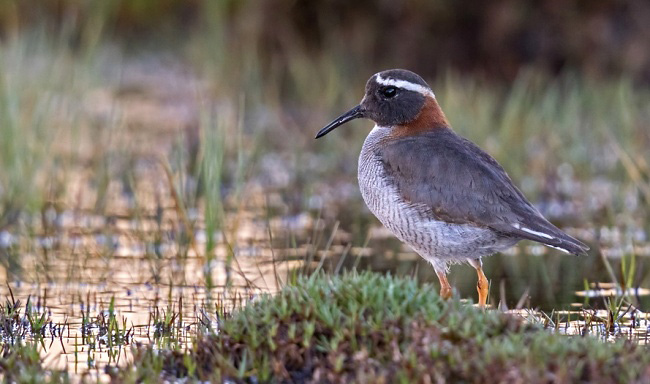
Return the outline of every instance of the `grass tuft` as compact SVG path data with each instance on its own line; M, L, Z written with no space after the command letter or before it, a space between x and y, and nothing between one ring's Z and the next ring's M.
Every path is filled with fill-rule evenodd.
M189 352L169 351L154 354L152 347L141 347L135 354L134 363L120 373L120 379L126 382L188 377L201 380L245 380L257 382L486 382L543 382L556 379L562 382L627 382L650 378L650 357L643 348L627 342L605 344L592 337L567 337L551 333L518 317L497 312L480 310L457 299L443 301L431 285L418 286L415 280L368 273L347 273L340 276L319 275L315 278L299 277L295 285L285 287L278 295L263 297L222 322L219 333L199 337Z

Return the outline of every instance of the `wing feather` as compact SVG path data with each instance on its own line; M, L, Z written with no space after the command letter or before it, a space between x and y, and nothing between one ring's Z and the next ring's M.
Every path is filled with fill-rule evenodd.
M532 240L575 254L580 254L589 249L586 245L567 235L545 219L512 182L510 178L497 161L474 144L456 134L451 129L445 128L416 135L397 138L376 149L376 154L381 158L386 176L406 200L414 204L421 204L429 208L436 219L459 224L469 224L490 228L507 236Z

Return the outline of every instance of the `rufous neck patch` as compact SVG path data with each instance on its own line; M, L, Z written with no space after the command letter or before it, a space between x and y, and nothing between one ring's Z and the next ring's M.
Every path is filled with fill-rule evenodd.
M433 97L426 97L425 102L420 112L415 119L407 124L399 125L395 127L392 136L397 137L401 137L413 135L427 131L443 128L449 128L449 123L447 119L439 105Z

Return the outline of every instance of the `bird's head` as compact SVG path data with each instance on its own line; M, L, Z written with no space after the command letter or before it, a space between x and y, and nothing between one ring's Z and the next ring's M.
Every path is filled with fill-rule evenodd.
M418 75L410 71L401 69L393 69L380 72L372 76L368 81L365 88L365 94L360 104L338 117L319 131L315 138L320 138L345 123L357 118L367 118L375 122L378 126L389 127L399 131L411 131L432 128L439 124L447 125L447 121L438 105L434 94L426 82Z

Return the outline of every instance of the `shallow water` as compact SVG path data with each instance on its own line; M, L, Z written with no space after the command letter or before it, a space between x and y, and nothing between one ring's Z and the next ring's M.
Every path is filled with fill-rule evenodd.
M183 72L136 67L126 68L121 92L97 90L87 100L88 113L98 120L110 120L114 103L121 106L125 126L136 127L115 142L115 168L104 191L87 165L76 165L59 200L50 201L40 214L20 214L11 224L0 228L0 275L3 309L20 309L20 315L10 319L0 331L3 343L15 343L22 337L30 339L27 311L33 319L45 315L41 350L46 366L104 377L105 365L125 365L131 358L131 347L138 343L171 344L185 348L197 333L218 330L218 319L263 293L274 293L298 271L323 270L334 273L353 267L416 277L423 283L438 284L432 268L378 224L363 205L352 171L340 175L334 171L322 181L307 178L324 160L320 154L263 153L258 166L239 187L234 180L223 180L224 216L214 230L205 229L205 203L193 201L180 208L172 190L178 186L187 200L201 182L174 168L174 185L157 159L169 157L175 142L179 140L179 127L187 127L190 147L196 143L198 101ZM515 313L565 335L592 333L607 340L622 336L646 345L648 337L649 292L650 282L650 242L643 214L633 215L642 208L636 191L624 191L614 182L602 179L580 184L569 175L559 182L563 199L549 198L537 204L544 214L595 249L588 256L572 257L528 242L503 253L485 259L484 269L491 282L489 303L494 308ZM476 299L476 276L472 267L452 266L449 280L462 298ZM598 212L609 210L615 196L624 202L625 212L612 219L586 221L580 217L598 218ZM122 159L122 145L138 146L137 157ZM613 281L632 281L623 301ZM621 273L623 260L629 268L631 254L636 255L631 277ZM92 145L87 154L80 162L93 160Z
M7 254L21 249L18 270L1 269L2 274L9 277L8 284L0 287L0 294L7 299L4 307L14 306L20 309L20 320L14 322L12 331L5 328L0 334L4 343L15 343L21 338L32 339L26 313L34 318L45 314L45 325L42 331L42 354L46 366L105 378L103 371L107 365L123 366L131 360L131 347L139 343L157 343L161 346L173 344L181 348L191 347L191 338L201 332L218 331L218 319L263 293L273 293L288 280L293 271L323 269L332 273L352 267L415 276L422 282L438 283L431 267L378 226L372 231L368 246L349 247L350 235L337 226L331 227L306 215L263 220L248 211L231 218L238 223L237 228L215 233L216 245L210 258L205 257L206 233L200 220L195 220L192 240L180 241L182 230L175 210L164 209L150 216L141 213L137 218L120 215L102 217L80 212L51 213L52 226L48 235L35 235L29 239L4 231L1 250ZM623 292L611 283L590 283L584 290L586 276L602 276L602 260L595 256L571 257L533 244L525 244L506 253L485 259L485 271L491 281L490 306L517 314L531 321L543 324L551 330L570 335L592 334L607 340L623 337L645 345L648 341L650 289L630 288L615 321L607 324L609 302L618 300ZM460 265L451 267L450 280L460 296L475 300L475 274L472 268ZM233 247L224 242L225 237L238 244ZM295 242L293 247L282 248L281 244ZM644 259L639 255L637 264L643 268Z
M219 319L262 293L275 293L302 262L294 261L274 262L274 254L286 255L282 250L271 247L269 230L280 238L286 238L283 221L261 219L251 212L229 213L224 222L238 224L230 228L225 227L213 232L214 246L208 246L208 235L198 214L190 212L192 216L189 232L177 210L160 207L150 210L140 206L135 214L128 215L120 209L104 216L82 210L57 212L52 209L33 221L32 234L0 231L0 274L7 283L0 286L0 293L3 298L3 325L0 329L0 341L11 345L24 339L35 339L29 321L43 316L44 325L41 329L43 359L46 366L102 376L105 365L125 365L131 357L131 347L139 343L173 344L183 349L198 332L217 331ZM297 234L309 226L310 220L304 219L304 228L290 231ZM113 201L125 203L124 196ZM301 253L301 247L290 251Z

